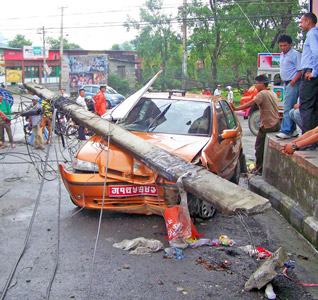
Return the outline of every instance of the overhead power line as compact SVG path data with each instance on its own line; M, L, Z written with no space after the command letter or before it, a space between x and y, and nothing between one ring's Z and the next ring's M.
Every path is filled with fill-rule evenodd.
M126 22L106 22L100 23L90 25L90 24L74 26L64 26L64 29L73 29L94 28L117 27L125 26ZM211 21L211 22L216 20L221 21L229 21L242 20L247 18L244 16L239 16L217 17L215 18L211 16L207 18L201 17L191 18L187 17L187 21ZM248 16L249 19L257 19L277 17L281 17L281 14L269 15L256 15ZM1 31L18 31L16 30L23 31L33 31L37 28L2 28ZM183 19L175 18L177 19L173 19L168 23L175 24L182 24ZM143 22L137 23L141 26L154 25L158 24L162 24L162 22L155 23ZM299 13L295 14L287 14L283 17L301 17L303 13ZM47 30L53 32L53 30L60 30L60 27L46 27Z

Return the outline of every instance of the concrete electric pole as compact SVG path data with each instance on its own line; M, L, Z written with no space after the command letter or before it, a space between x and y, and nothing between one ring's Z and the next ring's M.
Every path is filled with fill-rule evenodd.
M183 3L183 62L182 75L183 73L182 80L182 85L183 89L186 89L187 68L187 19L186 21L187 13L187 0L184 0Z
M64 8L68 8L63 6L61 8L61 26L60 43L60 64L59 81L59 89L62 89L62 77L63 57L63 16Z
M42 29L43 37L43 67L45 75L45 82L47 85L47 78L48 76L46 62L46 55L45 40L45 28L43 25Z

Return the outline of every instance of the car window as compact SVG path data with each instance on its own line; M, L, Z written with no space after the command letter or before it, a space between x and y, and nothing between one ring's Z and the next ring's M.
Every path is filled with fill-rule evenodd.
M92 93L96 94L97 92L98 94L99 89L100 91L99 87L92 87Z
M91 91L91 87L87 86L84 87L85 92L86 92L90 93Z
M113 88L109 87L106 88L106 93L111 94L117 94L117 93Z
M193 135L201 135L208 136L211 131L211 107L210 103L197 101L158 99L154 99L142 98L138 103L131 111L121 125L128 130L137 131L163 133Z
M217 101L215 104L216 113L218 132L219 135L222 134L223 130L228 129L228 127L226 119L222 108L221 105L220 101Z
M237 126L237 122L233 112L230 107L227 101L223 100L221 101L220 101L224 111L225 116L227 120L228 128L231 129L236 128Z

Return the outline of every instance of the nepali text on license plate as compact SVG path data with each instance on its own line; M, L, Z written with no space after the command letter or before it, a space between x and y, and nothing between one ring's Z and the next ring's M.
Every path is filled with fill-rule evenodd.
M158 195L158 191L156 186L154 185L115 185L113 186L109 186L109 197L119 197L126 196L124 197L143 195L156 196Z

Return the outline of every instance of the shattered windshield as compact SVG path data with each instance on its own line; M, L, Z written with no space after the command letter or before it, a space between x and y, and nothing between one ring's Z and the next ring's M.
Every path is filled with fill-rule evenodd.
M154 99L142 98L126 117L120 125L130 131L152 132L159 133L194 135L202 135L206 136L210 135L211 129L211 107L210 103L197 101L162 99Z

